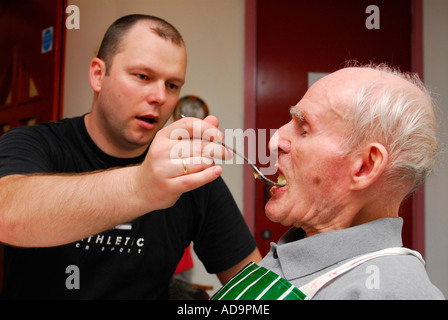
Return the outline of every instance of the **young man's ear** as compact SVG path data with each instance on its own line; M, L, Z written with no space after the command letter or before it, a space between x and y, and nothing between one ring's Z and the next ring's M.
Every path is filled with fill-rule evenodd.
M100 92L103 80L105 76L106 72L106 66L104 61L98 58L94 58L91 62L89 72L89 78L90 84L94 92L96 93Z
M375 182L379 178L386 168L388 164L388 153L386 149L382 144L378 143L371 143L364 148L361 153L357 156L353 166L352 175L352 183L351 190L361 190L366 188Z

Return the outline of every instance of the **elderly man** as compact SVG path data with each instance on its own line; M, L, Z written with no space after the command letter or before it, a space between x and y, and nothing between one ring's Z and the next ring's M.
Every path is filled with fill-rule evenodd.
M266 206L266 215L270 220L292 227L271 250L258 266L269 270L287 280L302 291L310 299L443 299L441 292L430 282L420 255L416 252L402 248L401 230L403 221L398 215L400 204L407 195L417 188L431 170L437 153L434 113L430 98L417 77L402 74L383 66L342 69L322 79L313 85L298 104L290 109L292 120L280 128L270 143L271 151L278 152L278 169L287 183L283 188L272 187L270 199ZM267 292L261 290L258 299ZM250 296L238 295L243 299Z

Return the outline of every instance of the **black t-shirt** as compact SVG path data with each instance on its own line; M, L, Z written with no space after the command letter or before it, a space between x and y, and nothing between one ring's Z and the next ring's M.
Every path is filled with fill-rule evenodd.
M219 178L212 183L182 195L173 207L148 213L135 220L96 235L65 245L48 248L20 248L4 245L3 268L4 272L2 298L57 298L107 299L111 298L128 299L166 299L168 291L168 283L186 247L192 242L196 253L209 273L221 272L233 266L251 253L256 245L223 179ZM84 116L71 119L64 119L57 122L40 124L32 127L21 127L9 131L0 138L0 177L12 174L44 173L81 173L141 163L145 155L132 159L115 158L102 152L90 138L84 124Z

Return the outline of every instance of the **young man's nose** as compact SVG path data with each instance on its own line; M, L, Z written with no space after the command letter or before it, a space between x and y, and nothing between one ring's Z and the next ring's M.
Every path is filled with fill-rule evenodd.
M151 92L149 94L147 98L149 104L153 104L160 105L166 102L166 87L164 82L155 82L151 88Z

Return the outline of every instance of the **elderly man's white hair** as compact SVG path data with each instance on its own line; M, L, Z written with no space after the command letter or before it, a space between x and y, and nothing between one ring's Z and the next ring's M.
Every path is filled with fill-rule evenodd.
M381 142L389 153L389 165L384 174L388 186L391 191L402 190L403 195L409 194L417 189L433 169L437 157L438 147L436 128L435 110L431 96L417 74L404 73L383 64L379 65L355 66L358 67L369 68L394 75L408 82L411 86L393 86L388 82L382 82L375 78L362 84L353 100L353 113L347 117L349 132L345 140L346 154L359 151L361 147L370 142Z

